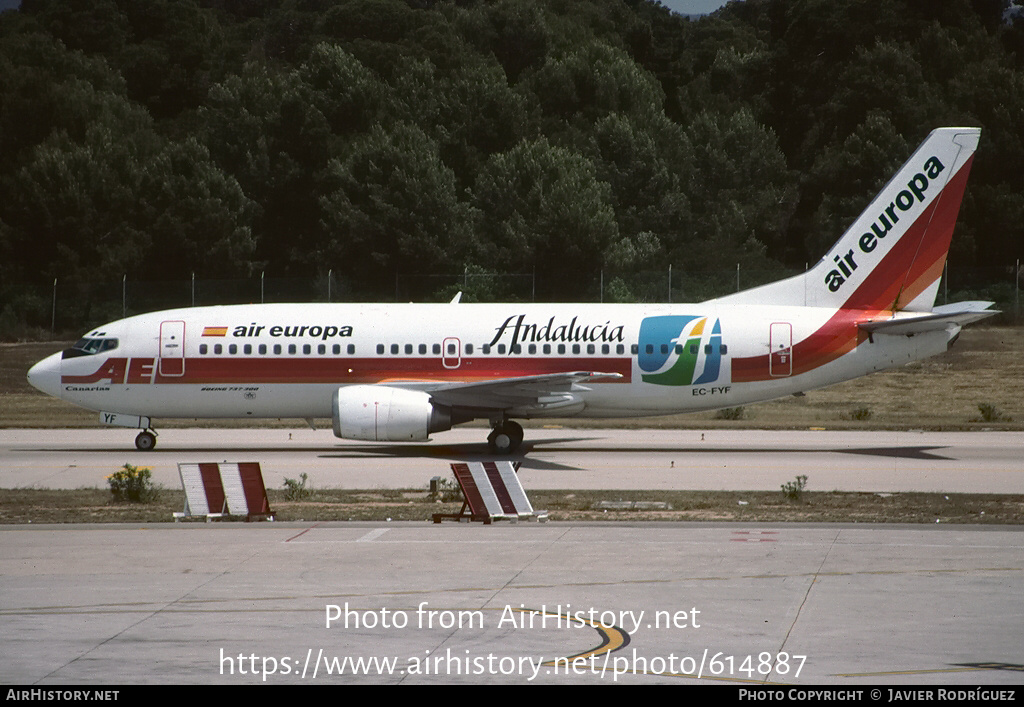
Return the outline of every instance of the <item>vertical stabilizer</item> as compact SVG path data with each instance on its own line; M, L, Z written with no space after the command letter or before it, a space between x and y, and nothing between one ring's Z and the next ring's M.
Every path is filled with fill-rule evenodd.
M715 301L732 304L764 304L876 310L931 311L942 273L973 158L980 136L980 129L947 127L934 130L823 258L814 267L804 274L721 298Z

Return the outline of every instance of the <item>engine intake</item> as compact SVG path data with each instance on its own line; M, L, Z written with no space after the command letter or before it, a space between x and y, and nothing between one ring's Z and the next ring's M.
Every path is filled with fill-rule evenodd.
M356 385L338 388L333 397L333 428L335 436L340 438L373 441L426 441L431 433L452 429L451 410L433 404L428 393L387 386Z

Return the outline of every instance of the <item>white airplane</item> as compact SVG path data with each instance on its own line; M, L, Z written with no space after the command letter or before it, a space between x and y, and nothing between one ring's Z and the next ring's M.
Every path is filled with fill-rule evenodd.
M157 441L151 418L331 418L335 435L348 439L378 441L426 441L430 434L473 419L490 420L489 444L494 453L510 453L523 441L523 429L513 418L646 416L732 407L800 393L945 352L965 324L995 314L984 301L933 306L980 131L975 128L943 128L933 131L819 263L801 275L699 304L461 304L457 298L448 304L278 304L199 307L149 313L110 323L91 331L71 348L38 362L28 373L29 383L48 394L99 412L102 423L142 429L135 441L139 450L151 450Z

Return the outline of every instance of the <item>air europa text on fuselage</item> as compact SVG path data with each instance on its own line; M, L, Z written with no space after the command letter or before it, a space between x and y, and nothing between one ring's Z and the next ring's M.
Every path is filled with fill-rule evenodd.
M261 325L254 322L248 325L236 325L232 330L231 336L237 338L252 338L264 335L264 329L268 336L276 338L282 337L293 338L318 338L322 340L337 337L351 337L353 332L352 326L319 325L275 325L271 326ZM208 326L206 330L217 329ZM204 330L204 336L210 336Z
M585 342L624 342L623 325L612 325L610 321L597 324L579 325L576 315L566 324L556 324L556 319L553 315L546 324L529 323L525 322L525 314L509 316L496 330L496 335L488 345L492 346L502 341L506 334L511 335L510 349L519 343L556 342L572 343Z
M870 253L877 248L879 239L884 239L895 225L899 222L901 212L907 212L917 203L925 202L925 194L933 180L944 171L944 166L936 156L932 156L924 164L922 168L907 184L875 219L870 230L861 235L857 244L862 253ZM832 255L837 267L826 274L824 281L831 292L837 292L858 267L853 249L848 249L847 254L839 253Z

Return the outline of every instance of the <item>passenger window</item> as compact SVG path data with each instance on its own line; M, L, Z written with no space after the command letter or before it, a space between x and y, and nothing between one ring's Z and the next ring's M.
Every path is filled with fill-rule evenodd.
M587 347L587 353L591 355L595 354L596 349L594 344L588 344Z
M252 353L252 345L250 344L245 344L243 350L245 355L251 355Z
M297 349L295 344L289 344L288 349L288 354L293 355L297 353Z
M392 355L396 355L400 353L400 348L398 344L392 344L390 349Z
M221 344L216 344L214 347L214 354L220 355L223 351L223 348Z
M317 351L319 355L323 355L326 354L326 345L321 343L318 347Z
M608 344L603 344L602 347L602 354L606 355L610 353L610 348Z
M616 354L622 355L623 354L625 349L623 344L617 344L616 349Z
M347 351L349 355L351 355L355 354L355 348L354 344L349 344L347 347Z
M264 344L260 344L258 348L258 350L259 354L264 355L267 353L267 346Z
M720 354L724 355L728 353L728 349L727 345L723 344L721 344L719 348Z
M581 350L580 345L578 344L573 344L572 347L572 353L575 354L579 354Z
M483 345L482 346L482 353L486 355L490 353L491 346L489 344L485 344Z
M699 348L697 344L692 344L690 347L690 354L695 356L698 352Z
M432 347L432 353L435 355L439 355L441 352L441 345L437 343L435 343Z
M418 353L422 355L428 354L427 353L427 348L426 344L422 343L418 345Z
M406 355L410 355L414 352L414 348L412 344L405 344L404 349Z
M378 344L377 347L377 354L382 355L385 353L385 348L383 344Z
M498 347L498 353L503 355L506 351L506 346L503 344L499 344Z
M282 346L279 344L275 344L273 349L273 353L276 355L280 355L282 352Z
M542 349L544 354L550 354L551 352L551 348L550 344L544 344Z
M465 349L466 354L472 354L474 350L474 345L472 344L466 344Z
M536 352L536 345L534 344L529 344L528 349L528 353L532 355L537 353Z
M565 344L558 344L558 346L557 350L559 355L564 355L566 352L566 348Z
M207 344L201 344L199 348L199 353L202 355L206 355L208 351L208 347Z

